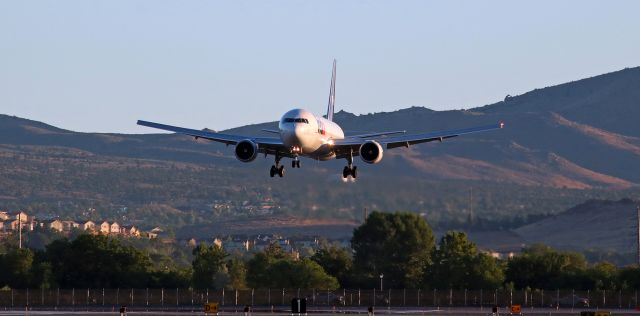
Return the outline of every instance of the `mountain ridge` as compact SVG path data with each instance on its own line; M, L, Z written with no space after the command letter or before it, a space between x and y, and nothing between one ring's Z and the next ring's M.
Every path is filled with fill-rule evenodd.
M144 216L157 212L157 223L170 220L163 210L181 210L185 215L176 226L209 225L212 220L209 216L230 216L214 206L224 204L247 217L259 212L265 201L275 201L274 212L290 212L311 217L333 216L346 219L358 218L362 207L421 212L434 222L462 223L467 219L468 187L479 187L475 212L492 220L512 220L519 215L556 213L588 198L614 198L637 194L640 182L640 128L635 119L640 103L640 69L636 67L573 82L535 90L492 104L465 110L436 111L421 107L412 107L396 111L357 115L341 110L335 114L336 121L347 131L373 131L404 130L411 132L451 129L505 121L506 126L503 130L459 137L439 143L431 143L385 151L381 164L369 165L356 160L361 172L356 183L342 183L339 173L346 161L320 163L303 159L302 172L291 170L284 179L270 179L267 172L274 159L261 157L248 165L234 159L232 147L173 134L78 133L35 121L0 114L0 177L0 207L12 207L31 203L48 216L68 205L80 214L98 204L112 211L107 216L133 221L142 215L119 212L123 208L136 208ZM252 135L262 135L259 129L277 127L276 121L237 127L224 131ZM375 193L386 185L391 190L403 189L394 197L380 196ZM235 200L245 202L254 208L233 204ZM537 201L541 196L547 196L546 202ZM495 202L497 196L505 201Z

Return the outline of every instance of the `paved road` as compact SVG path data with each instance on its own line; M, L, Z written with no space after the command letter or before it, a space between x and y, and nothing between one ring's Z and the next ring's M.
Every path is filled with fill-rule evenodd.
M415 316L422 315L449 315L470 316L491 315L491 309L486 308L482 309L478 308L459 308L437 309L422 308L418 309L402 308L404 309L378 309L375 314L380 316L387 315ZM75 315L106 316L119 315L118 310L110 311L80 311L32 310L28 311L22 310L0 310L0 315L57 315L61 316L70 315ZM525 309L522 315L540 316L544 315L561 316L570 316L580 315L580 310L562 309L558 310L554 309ZM160 315L167 316L174 315L178 316L195 315L206 315L201 311L184 310L178 311L163 310L147 311L141 310L135 311L126 312L128 316L139 315ZM307 316L350 315L366 315L366 309L362 308L355 309L331 310L314 310L307 314ZM291 314L283 310L270 312L257 312L251 313L251 316L269 316L284 315L291 316ZM220 312L218 316L245 316L241 309L236 310L225 310ZM612 315L634 315L639 316L640 312L632 310L611 310ZM501 309L500 315L510 315L506 309Z

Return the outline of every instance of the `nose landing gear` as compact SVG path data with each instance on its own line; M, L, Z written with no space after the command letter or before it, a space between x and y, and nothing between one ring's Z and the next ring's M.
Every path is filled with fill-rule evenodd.
M292 168L300 168L300 161L298 157L295 157L293 161L292 159Z

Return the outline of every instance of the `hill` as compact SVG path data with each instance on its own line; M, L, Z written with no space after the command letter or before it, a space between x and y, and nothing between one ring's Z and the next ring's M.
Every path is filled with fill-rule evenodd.
M345 229L360 220L363 208L387 210L407 210L421 213L438 227L471 227L479 229L509 228L532 222L541 215L558 213L589 198L614 199L640 196L640 128L637 122L640 100L640 68L630 68L608 74L532 91L497 103L466 110L436 111L420 107L413 107L393 112L356 115L343 111L336 113L336 120L348 133L405 129L411 132L457 128L505 121L507 126L504 130L389 151L379 165L367 165L358 161L361 171L357 183L343 183L338 175L345 161L321 163L303 160L304 174L290 169L285 179L271 179L266 175L273 158L257 159L254 163L244 164L234 159L232 150L222 145L171 134L136 135L79 133L22 118L0 115L0 208L24 208L44 217L106 218L146 225L166 225L188 233L212 234L241 227L243 219L270 218L319 220L317 224L305 223L321 233L328 218L344 220ZM226 132L261 134L260 129L275 127L275 121L232 129Z
M563 249L575 249L582 250L595 249L620 252L622 253L633 252L637 243L637 212L636 208L640 203L629 199L623 199L618 201L592 200L571 208L564 212L537 222L519 228L514 231L527 243L541 243Z

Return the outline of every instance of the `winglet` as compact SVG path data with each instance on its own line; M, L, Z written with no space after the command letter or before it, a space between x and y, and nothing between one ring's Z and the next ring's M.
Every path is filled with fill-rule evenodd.
M336 60L334 59L333 63L332 76L330 88L330 93L328 103L327 114L326 116L329 121L333 121L334 108L335 102L335 92L336 70Z

